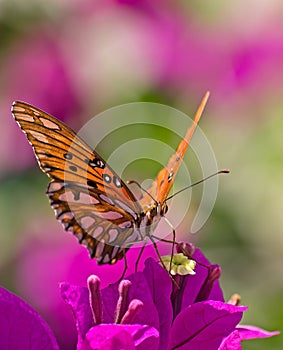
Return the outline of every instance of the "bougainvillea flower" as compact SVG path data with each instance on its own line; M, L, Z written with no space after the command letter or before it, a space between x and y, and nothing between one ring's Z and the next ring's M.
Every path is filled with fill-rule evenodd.
M180 349L184 350L197 349L241 349L241 341L247 339L269 337L277 334L277 332L269 332L250 326L238 326L247 306L239 306L224 302L223 295L218 281L221 271L219 265L211 265L199 250L187 244L186 249L198 262L195 275L174 276L177 285L172 282L167 272L151 258L146 261L144 270L130 275L126 279L100 290L100 279L96 276L89 276L88 281L88 288L71 285L67 283L61 283L61 293L63 298L71 307L75 316L78 335L78 350L105 349L145 349L149 347L157 350Z
M55 222L44 221L41 227L46 227L49 229L42 229L40 237L35 235L31 228L22 233L25 238L19 258L20 264L18 264L16 272L16 285L15 287L28 303L33 306L48 323L55 334L61 350L66 350L73 349L76 344L77 334L73 320L73 316L69 311L68 305L64 303L58 291L58 286L61 281L67 281L72 284L79 285L85 285L88 275L95 274L101 278L101 289L116 282L118 278L117 276L121 276L124 268L124 261L121 261L114 265L104 265L98 266L94 259L90 259L87 250L82 246L77 244L77 240L73 235L60 232ZM129 273L134 272L135 268L135 263L139 254L139 249L132 248L127 254L127 259L129 267ZM153 246L147 246L140 261L139 268L141 271L147 257L154 256L155 252ZM159 250L164 256L167 251L165 246Z
M59 347L53 334L46 322L41 318L39 314L35 311L24 301L12 293L1 287L0 288L0 330L1 328L0 337L0 348L4 350L7 349L36 350L42 349L47 350L59 350Z
M0 140L0 162L1 172L6 172L13 168L22 169L34 164L34 157L28 147L25 147L25 139L19 136L19 131L12 118L10 118L10 106L14 100L19 100L27 102L47 111L51 114L57 116L64 121L68 121L75 116L79 114L82 108L81 103L76 91L75 83L72 77L72 69L66 63L62 50L60 40L56 39L47 31L42 28L38 28L30 34L23 35L21 39L12 44L6 54L1 57L0 73L1 79L0 85L1 89L0 104L0 112L3 117L1 121L1 128L2 136ZM13 160L18 149L21 149L21 157L18 157L17 162Z

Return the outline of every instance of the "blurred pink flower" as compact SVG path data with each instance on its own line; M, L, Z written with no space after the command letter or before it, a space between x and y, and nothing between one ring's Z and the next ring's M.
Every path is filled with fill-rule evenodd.
M216 109L226 105L235 110L230 116L239 116L238 111L242 104L248 103L252 104L255 97L269 95L270 89L279 90L282 84L278 74L283 68L283 42L280 36L280 24L263 22L258 31L254 31L247 37L243 31L237 30L232 27L226 30L220 25L207 24L199 22L194 16L195 12L183 12L183 7L172 1L124 0L107 0L103 2L92 3L92 10L88 12L88 21L101 24L100 19L105 17L105 24L108 18L116 24L117 31L113 30L111 25L105 26L91 27L95 34L102 32L102 43L98 40L93 40L93 46L88 45L89 54L83 54L90 57L98 73L93 82L93 87L99 97L101 93L107 101L107 96L113 98L117 93L129 95L129 85L135 91L137 96L142 96L148 92L163 96L168 101L179 104L188 103L205 91L210 89L213 94L213 105ZM85 12L78 22L84 21L85 17ZM82 3L78 2L76 7L81 8ZM103 71L103 78L98 74ZM84 1L85 6L90 2ZM103 50L102 58L99 56Z
M20 100L34 105L57 117L62 120L65 120L75 116L80 110L80 103L71 78L70 70L64 57L64 53L58 39L45 31L38 29L37 33L24 36L15 41L5 55L1 63L0 69L1 83L0 112L2 120L1 126L0 153L0 157L1 161L0 166L2 170L7 172L11 169L20 169L27 166L28 164L35 163L31 148L27 143L21 132L12 117L10 111L13 100ZM21 153L20 158L18 152L21 148Z

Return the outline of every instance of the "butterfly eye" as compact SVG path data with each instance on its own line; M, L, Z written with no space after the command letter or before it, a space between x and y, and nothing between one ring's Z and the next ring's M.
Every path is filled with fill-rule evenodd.
M162 203L164 204L161 204L160 213L161 216L163 216L167 213L168 209L168 207L166 203Z
M168 205L165 203L164 207L162 208L163 210L162 209L163 215L167 213L168 209Z

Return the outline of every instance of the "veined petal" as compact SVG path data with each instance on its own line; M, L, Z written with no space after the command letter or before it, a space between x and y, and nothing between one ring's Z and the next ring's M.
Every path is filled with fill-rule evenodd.
M10 349L33 350L43 349L46 350L59 350L59 347L51 330L47 324L36 311L32 309L29 305L17 296L1 287L0 288L0 335L0 339L1 349Z
M196 275L190 275L186 276L186 279L182 297L182 309L194 303L200 292L207 278L208 274L208 270L206 267L202 266L197 263L195 269ZM223 294L218 281L215 281L209 296L209 300L216 300L224 302ZM193 257L196 261L208 266L212 265L203 254L199 248L196 248Z
M223 340L218 350L240 350L242 349L240 336L238 330L236 330L234 331L224 339Z
M195 350L218 349L223 339L233 332L236 326L240 321L244 311L248 308L243 306L235 306L222 302L209 300L211 301L200 302L192 305L183 310L176 318L172 326L170 336L169 347L170 349L187 350Z
M266 338L274 336L280 334L280 332L276 331L270 332L260 328L254 326L248 325L241 325L237 327L241 340L255 339L260 338Z
M158 315L158 311L156 306L146 279L142 272L137 272L137 273L127 276L127 280L131 281L131 286L129 294L129 301L136 299L141 301L144 304L141 310L136 316L134 322L136 324L138 323L143 325L146 324L151 326L157 329L160 329L159 319ZM114 318L115 310L119 296L118 289L118 282L105 288L100 292L102 293L103 307L104 323L114 323Z
M85 338L84 342L79 346L77 350L116 350L149 350L147 349L158 350L159 344L159 332L155 328L145 325L129 325L107 324L101 324L90 329Z
M66 301L70 306L74 314L75 318L78 335L78 343L80 343L84 338L89 329L94 326L94 322L89 300L89 290L85 287L77 286L62 282L60 285L61 295L64 301Z
M172 282L168 276L168 272L157 263L151 258L150 258L145 261L145 265L144 274L151 292L153 301L158 312L159 317L160 343L160 350L167 349L168 340L173 316L173 312L172 307L170 296L172 291Z

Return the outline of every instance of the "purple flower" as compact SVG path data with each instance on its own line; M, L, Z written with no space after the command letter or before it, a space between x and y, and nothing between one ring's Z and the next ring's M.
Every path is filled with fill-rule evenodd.
M0 337L0 349L41 350L41 349L48 350L60 350L53 334L46 322L41 318L39 314L35 311L24 301L15 295L1 287L0 288L0 330L1 328Z
M126 280L121 281L100 290L100 279L96 276L90 276L88 280L88 288L71 285L67 283L61 283L61 293L63 298L71 307L75 316L78 335L78 350L105 349L144 349L148 348L161 350L174 349L199 349L241 349L241 341L247 339L268 337L278 334L277 332L268 332L261 329L249 326L238 326L243 314L247 307L224 302L223 295L218 280L222 271L218 265L211 265L199 250L187 245L186 247L197 261L196 274L183 276L179 275L174 276L177 286L171 281L167 272L151 258L147 259L143 272L138 272L128 276Z
M64 121L69 120L80 112L82 108L75 86L75 82L71 75L72 68L66 64L66 62L60 41L42 28L37 28L35 33L23 35L20 40L13 43L6 54L2 56L2 61L0 67L1 85L1 96L0 113L4 116L1 125L1 130L2 136L0 140L0 165L2 172L6 172L12 169L21 169L35 163L33 154L24 137L20 137L20 131L10 114L10 106L14 100L21 100L34 105L46 111ZM15 156L20 148L21 150L21 155L15 162Z
M75 347L76 341L76 330L74 324L72 315L69 311L68 306L63 301L58 290L58 284L62 281L67 281L72 284L83 285L90 274L97 274L101 279L101 284L102 288L117 281L117 276L121 276L125 263L121 261L114 265L106 265L98 266L94 259L90 259L87 250L82 246L77 243L77 239L72 235L65 232L59 232L60 227L54 221L54 228L50 221L44 221L41 227L48 227L48 230L42 230L40 236L36 236L31 228L22 233L26 237L18 258L20 262L17 266L16 271L15 288L20 295L37 310L48 323L53 330L60 346L60 350L67 350ZM139 249L132 248L127 254L127 258L129 266L129 273L133 272L135 268L135 263L139 253ZM147 246L138 267L142 270L145 259L154 254L154 250L152 246Z

